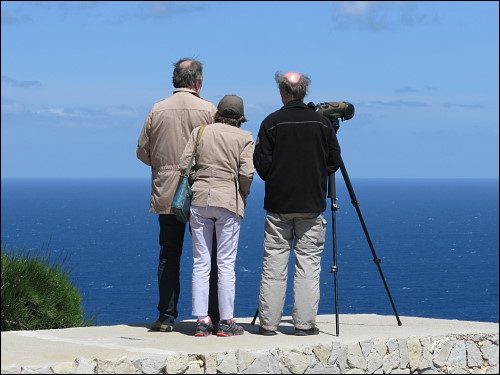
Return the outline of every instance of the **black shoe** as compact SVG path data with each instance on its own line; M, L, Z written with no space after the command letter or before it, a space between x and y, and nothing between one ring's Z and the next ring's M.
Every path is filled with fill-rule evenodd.
M259 334L266 336L273 336L277 334L277 332L276 331L268 330L265 329L261 326L259 326Z
M315 327L314 327L310 329L295 329L295 335L298 336L319 335L319 328Z

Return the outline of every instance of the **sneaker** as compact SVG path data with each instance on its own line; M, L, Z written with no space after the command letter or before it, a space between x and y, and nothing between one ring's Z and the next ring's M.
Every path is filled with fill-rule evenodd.
M165 323L160 320L158 320L151 324L150 329L162 332L172 332L173 330L173 326L174 325Z
M209 336L214 330L213 325L211 319L208 324L203 320L197 320L197 325L196 330L194 335L198 337L200 337Z
M230 320L220 321L219 328L217 334L217 336L221 336L225 337L244 334L244 328L236 324L233 319Z
M312 328L308 329L295 329L295 335L298 336L319 335L319 328L315 327Z
M272 336L277 334L277 332L275 331L265 329L261 326L259 326L259 334L261 335L268 336Z

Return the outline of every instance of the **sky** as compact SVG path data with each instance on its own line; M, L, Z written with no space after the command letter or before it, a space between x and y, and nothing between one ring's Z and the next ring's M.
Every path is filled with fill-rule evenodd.
M461 1L437 2L405 1L314 1L280 2L210 1L126 2L87 1L60 2L1 1L1 178L150 178L150 169L136 158L137 141L147 115L153 104L171 95L173 63L184 57L200 59L204 67L204 81L200 96L216 104L227 93L243 97L247 121L242 128L251 131L255 138L263 119L282 105L274 78L275 71L295 71L310 77L311 83L305 102L350 102L356 107L354 117L341 123L337 134L348 175L352 178L498 178L499 158L499 1Z

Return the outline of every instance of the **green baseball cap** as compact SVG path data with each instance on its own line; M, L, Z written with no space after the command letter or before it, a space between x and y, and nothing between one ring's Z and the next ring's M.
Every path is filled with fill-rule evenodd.
M239 96L235 95L225 95L219 103L217 108L219 113L223 116L229 118L238 119L244 116L244 109L243 100Z

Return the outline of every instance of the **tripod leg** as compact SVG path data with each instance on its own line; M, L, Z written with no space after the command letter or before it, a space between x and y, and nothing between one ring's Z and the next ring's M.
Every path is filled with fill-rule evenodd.
M392 298L390 293L385 279L380 266L381 259L377 258L375 251L359 207L359 203L356 198L353 188L346 170L343 160L341 158L341 163L340 168L343 178L345 182L351 198L351 202L355 208L357 212L360 221L363 228L364 233L367 240L373 256L373 261L375 262L384 285L391 304L396 318L399 326L402 325Z
M328 191L328 196L331 200L332 220L332 233L333 255L333 264L330 273L333 273L334 277L334 290L335 304L336 326L336 336L339 336L339 321L338 298L338 282L337 251L337 247L336 224L336 211L340 208L336 205L337 195L336 197L335 177L335 173L333 173L329 176Z
M259 308L258 307L255 313L254 317L251 323L251 325L254 325L257 317L258 317L259 312Z

